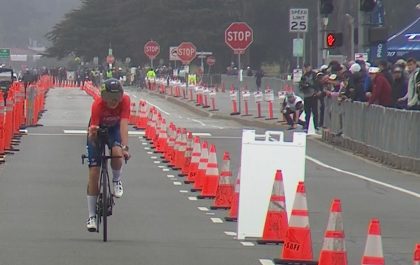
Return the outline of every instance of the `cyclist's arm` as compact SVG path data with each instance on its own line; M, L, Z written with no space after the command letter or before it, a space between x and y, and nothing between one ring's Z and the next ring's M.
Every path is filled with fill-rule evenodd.
M89 137L96 135L96 130L99 126L100 120L100 115L101 111L99 103L95 100L92 104L91 111L91 115L88 133L89 133Z

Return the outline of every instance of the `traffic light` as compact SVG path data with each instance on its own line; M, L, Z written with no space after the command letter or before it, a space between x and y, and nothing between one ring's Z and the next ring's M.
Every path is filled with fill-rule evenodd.
M333 32L335 33L329 32L331 33L327 33L326 38L326 44L327 48L334 48L341 47L343 44L343 33L339 32Z
M332 13L332 12L334 8L333 4L333 0L320 0L320 13L323 15L327 16Z
M373 11L374 7L375 8L377 0L360 0L360 10L365 12L369 12Z

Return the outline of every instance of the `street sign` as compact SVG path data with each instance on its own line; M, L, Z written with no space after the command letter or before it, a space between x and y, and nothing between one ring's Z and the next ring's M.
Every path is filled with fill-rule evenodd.
M291 8L289 11L289 32L307 32L309 27L308 22L308 16L309 12L308 9L300 8Z
M178 61L180 60L178 56L177 51L178 47L176 46L171 46L169 49L169 60L172 61Z
M177 50L177 54L179 58L183 64L189 64L196 56L196 48L194 44L190 42L183 42L178 46Z
M207 56L206 62L209 66L213 66L216 62L216 58L213 56L209 56L208 58Z
M160 48L159 44L155 41L151 41L153 40L149 41L144 45L144 52L149 59L152 60L160 53Z
M248 47L250 46L253 41L253 31L252 29L247 23L243 22L233 22L225 31L225 43L233 50L235 54L243 54Z
M2 48L1 50L0 48L0 59L9 59L10 57L10 49L6 48Z
M106 62L109 64L113 64L115 61L115 57L112 55L108 55L106 58Z
M293 56L296 57L303 57L303 39L299 38L295 38L294 40L293 38Z

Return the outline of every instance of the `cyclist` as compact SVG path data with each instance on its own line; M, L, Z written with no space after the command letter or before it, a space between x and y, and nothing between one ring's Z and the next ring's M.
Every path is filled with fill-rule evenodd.
M112 155L122 157L120 158L111 158L111 165L113 177L113 193L115 197L120 198L123 194L123 188L121 180L121 175L123 160L122 158L129 159L130 157L128 145L128 123L130 112L130 97L124 93L122 86L119 80L111 78L104 81L101 87L101 97L96 99L92 104L87 144L89 171L87 193L87 197L89 217L87 221L87 230L94 233L97 229L96 224L96 203L99 192L99 186L98 188L101 162L99 156L100 151L95 143L97 142L97 132L99 127L108 129L108 142L106 143L111 150Z

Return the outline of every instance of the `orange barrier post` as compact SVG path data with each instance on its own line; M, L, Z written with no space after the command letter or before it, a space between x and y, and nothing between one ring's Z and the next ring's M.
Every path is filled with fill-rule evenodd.
M201 193L197 198L201 199L208 198L215 198L216 196L219 179L219 174L217 158L216 152L216 148L214 144L211 144L210 147L207 168L204 179L203 180L203 185Z
M413 264L416 265L420 265L420 244L416 244L415 249L414 247L413 260Z
M283 243L288 226L287 214L286 209L284 188L283 181L282 172L281 170L277 170L275 175L275 179L273 185L272 192L268 209L266 217L264 229L262 239L257 241L258 244L278 244Z
M139 104L139 111L138 118L136 124L136 128L139 129L145 129L147 125L147 105L145 100L140 100L138 106Z
M183 182L186 184L194 183L196 178L199 163L201 155L201 149L200 138L197 136L195 136L193 142L194 140L193 148L191 156L191 161L189 167L188 174L186 180Z
M209 208L214 209L229 209L231 206L231 202L234 192L234 188L232 178L232 173L230 167L230 156L229 152L224 152L223 160L223 164L222 164L220 176L215 199L213 205Z
M234 193L231 200L231 205L228 216L224 218L226 220L224 221L232 222L236 222L238 217L239 200L240 184L240 168L239 168L237 176L235 183L235 188Z
M382 243L381 234L380 221L377 219L371 219L368 230L368 234L364 252L361 263L363 265L383 265L385 264L384 260Z
M198 168L196 176L193 187L191 190L192 192L201 191L202 189L203 182L206 172L208 161L208 145L207 141L203 141L202 143L201 150L201 154L198 166Z
M330 213L326 233L325 231L323 246L320 255L318 265L347 265L347 254L345 246L345 237L342 219L341 202L339 199L334 199L331 205Z
M0 163L4 163L5 161L5 114L4 97L2 92L0 90Z
M313 261L312 243L309 222L307 204L304 182L300 181L298 185L291 215L282 250L281 259L274 259L274 263L279 264L317 264L317 261Z

